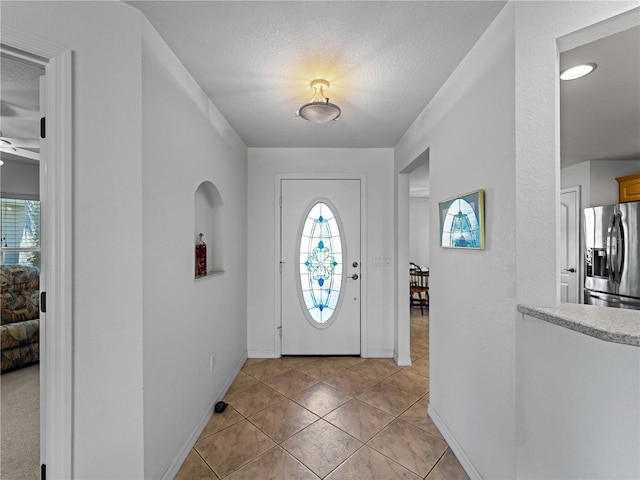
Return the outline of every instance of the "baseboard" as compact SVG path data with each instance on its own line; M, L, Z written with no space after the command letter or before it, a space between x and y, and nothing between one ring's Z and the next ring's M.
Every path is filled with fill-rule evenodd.
M398 366L410 366L412 365L412 361L410 356L406 357L398 357L396 353L394 352L393 358Z
M429 416L438 429L463 468L471 480L483 480L480 474L476 469L471 461L467 456L462 448L452 434L445 423L433 407L431 403L429 403L427 411Z
M234 369L233 373L227 380L213 400L192 432L187 439L183 447L161 479L163 480L171 480L175 478L181 467L208 423L213 413L215 404L223 398L243 366L247 359L247 353L246 350L241 360Z
M237 376L240 372L245 363L248 357L246 350L240 361L236 365L234 369L233 373L227 380L220 391L217 397L216 396L217 400L214 400L213 405L219 400L223 399L231 385ZM213 412L213 408L211 411Z
M280 356L281 355L277 355L275 351L271 350L266 351L258 350L250 350L248 353L248 358L264 359L269 358L279 358Z
M393 350L370 350L367 352L363 352L361 355L362 358L395 358ZM248 358L264 359L273 358L278 358L281 356L276 354L273 350L269 350L265 351L261 350L250 350L248 353ZM409 366L412 364L410 363L407 365Z
M392 350L368 350L365 354L364 352L360 355L364 358L394 358L394 351Z

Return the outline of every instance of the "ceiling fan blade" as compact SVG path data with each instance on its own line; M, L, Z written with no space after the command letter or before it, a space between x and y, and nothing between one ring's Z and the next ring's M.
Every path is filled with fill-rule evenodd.
M40 149L40 139L23 138L19 138L9 137L0 136L0 146L3 146L27 149Z
M0 153L4 154L5 152L11 155L38 161L40 160L40 153L36 152L17 147L15 147L8 145L0 144Z

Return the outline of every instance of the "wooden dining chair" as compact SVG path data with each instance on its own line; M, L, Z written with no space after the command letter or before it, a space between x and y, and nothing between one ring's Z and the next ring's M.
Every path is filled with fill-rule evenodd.
M429 306L429 293L428 280L429 274L428 270L423 270L417 265L413 263L410 263L409 275L410 297L410 307L419 306L421 310L421 315L424 315L424 308Z

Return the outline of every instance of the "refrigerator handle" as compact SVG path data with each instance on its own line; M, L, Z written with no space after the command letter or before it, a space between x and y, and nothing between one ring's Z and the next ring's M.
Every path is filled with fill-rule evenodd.
M589 296L596 299L605 301L609 303L619 304L622 302L621 301L618 297L611 295L602 296L592 292L589 292Z
M624 259L624 254L625 250L624 246L625 238L622 219L622 214L619 213L615 216L617 217L616 238L616 274L617 278L615 282L620 283L622 278L622 274Z
M616 282L615 267L616 261L614 257L614 245L616 220L616 216L617 215L613 214L610 219L607 240L607 257L606 261L609 272L609 280L614 283Z

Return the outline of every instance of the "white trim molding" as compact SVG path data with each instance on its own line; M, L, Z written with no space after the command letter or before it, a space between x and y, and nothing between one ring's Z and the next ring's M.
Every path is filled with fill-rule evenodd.
M394 278L396 287L394 296L395 312L394 323L395 337L393 358L398 366L411 366L410 345L410 316L408 275L409 257L410 204L409 189L410 179L409 174L398 173L395 177L396 213L395 217L396 247Z
M214 412L215 405L218 401L223 399L233 382L240 372L248 357L246 351L241 359L236 365L232 374L227 379L224 385L215 398L211 402L198 423L185 442L181 450L163 476L161 480L170 480L174 479L199 438L206 427Z
M461 465L471 480L481 480L482 477L448 428L444 422L434 409L431 403L429 403L427 410L428 415L436 426L440 432Z
M275 229L275 263L280 261L281 224L280 209L281 184L282 180L360 180L360 206L361 224L360 229L361 237L360 259L368 259L367 240L367 174L349 173L342 174L275 174L275 193L274 197L275 213L274 219ZM366 358L371 356L368 350L368 310L367 281L368 267L365 261L361 261L360 271L361 287L360 331L361 335L360 352L361 357ZM282 307L281 303L282 291L280 269L276 265L274 279L276 287L274 335L275 339L275 352L276 358L281 357L281 340L278 327L282 326ZM250 359L252 354L250 351Z
M577 303L580 304L584 303L584 285L583 268L584 258L582 246L584 241L582 233L582 209L581 186L577 185L560 189L560 204L562 201L562 195L566 193L575 193L575 204L574 206L576 214L572 227L575 232L576 238L576 272ZM559 276L558 288L561 289L561 279ZM558 248L562 248L564 246L558 241Z
M41 144L40 191L42 210L42 257L41 290L46 288L47 302L46 321L41 322L41 462L47 465L47 477L54 479L72 479L73 475L73 340L72 227L72 53L68 48L26 35L3 26L1 40L2 50L13 55L21 55L44 65L46 72L45 98L40 108L46 113L46 138Z

